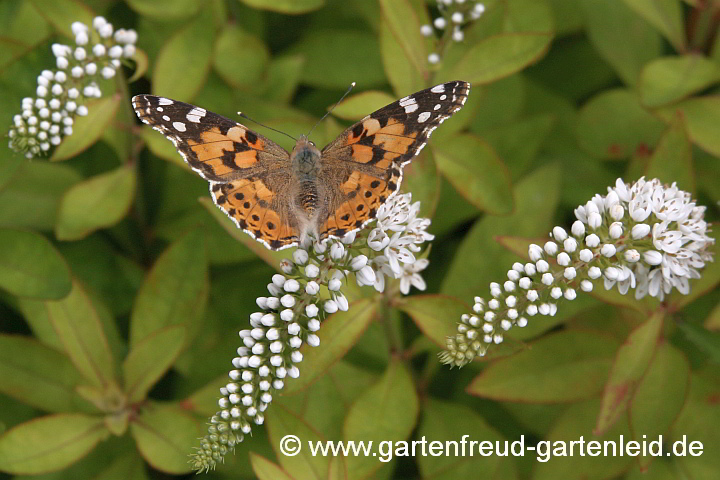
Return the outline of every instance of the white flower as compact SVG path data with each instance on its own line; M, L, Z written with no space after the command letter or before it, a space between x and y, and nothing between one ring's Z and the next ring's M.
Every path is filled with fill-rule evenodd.
M428 267L429 261L426 259L419 259L412 263L403 266L403 272L400 281L400 291L404 294L409 294L410 286L414 286L419 290L424 291L426 287L426 283L419 273Z

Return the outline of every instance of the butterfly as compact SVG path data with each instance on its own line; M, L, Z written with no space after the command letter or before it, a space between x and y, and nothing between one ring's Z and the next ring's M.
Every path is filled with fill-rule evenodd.
M460 109L467 99L470 85L463 81L451 81L409 95L374 112L348 128L321 151L305 136L300 136L290 153L269 139L232 120L199 107L167 98L144 94L133 97L132 105L139 118L166 136L193 170L209 182L213 201L243 230L272 250L288 248L312 237L316 240L344 237L347 233L358 230L374 219L379 208L398 191L402 180L403 167L419 154L438 125Z

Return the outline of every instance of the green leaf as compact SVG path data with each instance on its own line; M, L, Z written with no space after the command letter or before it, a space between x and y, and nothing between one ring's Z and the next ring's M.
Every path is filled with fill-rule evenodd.
M50 412L59 412L75 410L86 405L76 394L75 387L83 382L83 379L65 355L28 337L5 335L0 335L0 392L42 410Z
M311 29L286 52L290 54L301 54L305 57L306 62L302 77L302 82L313 87L345 90L354 80L361 88L368 88L384 84L385 78L381 61L377 37L368 31L334 30ZM353 52L352 56L347 54ZM362 44L362 48L357 47Z
M126 453L119 455L109 463L105 463L105 466L100 473L93 477L93 480L118 480L122 479L129 480L150 480L147 471L146 466L141 457L137 455L133 450ZM109 462L106 458L105 462Z
M410 61L406 55L401 45L393 34L387 21L383 19L380 25L379 39L382 62L387 79L394 91L399 97L407 95L423 89L426 86L425 81L418 71Z
M294 412L315 429L318 433L326 438L342 438L342 430L348 407L372 385L377 382L379 376L366 370L374 367L373 359L362 363L361 368L352 363L353 359L349 358L338 362L324 375L310 386L302 391L292 395L283 395L275 400L286 408ZM378 345L377 348L388 348L384 345ZM370 335L365 333L363 340ZM216 398L213 404L217 405Z
M428 78L427 63L427 56L426 43L420 31L421 23L412 5L409 0L379 0L384 20L390 32L394 37L417 72L424 78Z
M473 46L447 73L442 72L437 75L443 78L461 79L469 82L473 85L487 84L511 75L523 69L536 61L546 53L553 36L545 33L507 33L493 36L483 40Z
M637 386L629 407L631 428L634 433L635 440L642 441L645 435L650 439L655 439L664 434L668 431L680 413L684 405L690 382L690 365L684 354L668 343L661 343L658 347L645 375ZM640 465L647 466L650 462L652 457L640 457Z
M196 16L187 26L181 29L170 38L161 49L155 62L153 73L152 93L158 95L184 101L189 101L201 90L211 66L214 31L212 20L208 12Z
M301 366L302 375L298 378L288 382L283 392L288 395L303 389L314 382L349 351L375 317L377 304L369 299L362 299L350 304L349 310L345 312L336 312L323 322L323 326L318 333L321 347L310 347L305 344L300 351L305 355Z
M50 164L46 162L32 162L21 165L8 183L0 189L0 202L3 206L0 210L0 226L6 226L44 230L50 230L54 228L55 220L61 197L70 186L82 179L74 169L64 165ZM27 207L32 204L32 208Z
M485 133L483 137L494 150L507 167L513 179L517 179L527 172L555 123L555 117L550 114L542 114L518 120L504 126Z
M154 0L150 2L143 0L126 0L131 9L143 16L153 18L159 21L177 20L189 17L195 15L201 6L200 0Z
M0 437L0 470L9 474L30 475L59 471L71 465L89 453L98 443L109 435L101 417L93 417L80 414L59 414L38 418L9 430Z
M188 473L191 469L187 458L197 444L197 439L202 436L203 427L180 406L151 403L144 406L137 417L131 420L131 433L137 444L137 448L144 459L154 468L163 472L176 475Z
M113 94L106 97L87 101L85 104L88 109L88 113L85 117L75 116L72 135L64 137L61 144L56 148L50 157L50 161L59 161L66 160L75 156L84 151L94 144L102 135L110 123L114 118L122 97L118 94Z
M492 149L482 140L472 135L466 134L459 134L443 140L432 145L438 170L450 181L459 193L472 204L478 208L492 214L501 215L511 213L514 203L508 193L511 189L510 177L508 170Z
M598 480L615 478L623 474L636 459L628 455L613 454L611 446L607 456L602 454L595 456L587 455L579 455L577 448L572 456L569 451L570 442L583 438L586 442L598 441L601 451L605 441L611 441L618 445L621 440L621 434L625 440L631 436L626 421L618 422L615 427L603 435L592 435L592 427L598 408L598 400L593 400L569 406L564 413L545 437L543 446L535 451L534 457L538 459L533 472L533 480L556 480L560 478L568 480ZM552 450L556 445L561 445L559 451Z
M0 39L0 70L4 69L8 65L14 62L26 52L28 48L28 46L15 40L7 39Z
M720 434L714 426L720 424L720 410L717 405L717 399L720 394L720 385L718 385L718 373L716 369L706 369L698 373L693 373L690 383L690 391L685 405L680 416L673 425L670 435L670 440L681 441L687 446L691 441L700 442L704 453L699 456L675 456L676 461L681 471L687 472L688 478L711 479L716 475L720 468L720 456L712 453L719 451L720 445Z
M470 129L473 133L484 134L490 129L504 126L511 123L520 117L526 107L527 97L527 82L522 74L516 74L485 86L473 85L471 89L472 95L468 101L472 103L472 97L479 96L478 106L474 114Z
M57 31L70 38L76 38L71 29L71 23L78 21L82 22L88 26L91 26L94 15L91 9L79 1L75 0L30 0L40 14L49 22L54 26Z
M685 322L681 322L677 324L679 329L687 339L691 343L704 353L715 363L720 364L720 333L716 332L709 332L700 326Z
M193 230L171 245L157 260L137 295L131 316L130 335L130 348L135 348L139 342L154 332L172 325L182 325L188 328L188 338L192 338L198 327L197 323L203 315L209 292L209 284L205 238L201 231Z
M403 173L403 181L401 191L412 193L412 202L421 201L420 209L418 216L433 218L440 197L442 181L442 176L438 173L436 164L429 150L424 150L421 154L413 158L412 162L405 166Z
M627 5L662 33L673 45L677 51L684 51L686 48L686 44L682 6L679 0L623 0Z
M144 400L148 392L159 379L163 376L176 360L185 344L186 330L184 326L172 326L154 332L146 337L136 344L125 359L122 365L126 392L130 403L135 403Z
M459 299L449 296L428 294L430 295L413 295L406 298L396 306L409 315L421 331L437 345L444 348L446 343L446 337L456 333L456 327L461 315L472 311L470 307Z
M447 401L441 401L431 396L423 405L422 419L416 437L418 439L426 439L441 442L443 446L448 442L456 442L458 446L458 455L451 449L452 455L417 455L417 462L422 478L441 480L449 480L478 478L479 472L493 472L487 478L500 479L516 479L518 475L503 475L501 464L508 464L512 467L513 463L497 455L470 455L470 445L461 443L465 434L469 434L470 438L463 439L467 442L475 438L480 438L493 444L506 441L504 437L488 425L477 409ZM462 454L464 447L466 454Z
M18 296L47 299L61 299L70 292L71 284L70 272L66 262L52 244L43 236L33 232L0 228L0 288Z
M554 29L554 22L553 13L547 1L543 0L516 0L504 4L505 12L505 17L503 23L503 31L510 33L537 32L548 33L553 33Z
M631 156L637 151L646 151L654 147L664 130L662 122L657 119L641 107L635 94L628 90L620 89L603 91L587 102L579 112L576 129L577 140L581 147L592 156L602 159L623 159Z
M560 169L554 165L548 165L540 168L525 177L514 186L513 193L507 191L506 196L514 193L515 203L515 211L511 215L503 217L487 216L475 223L468 234L464 237L451 262L447 273L442 284L441 292L460 298L471 298L481 291L487 291L489 282L504 278L508 268L517 258L505 250L501 245L494 241L494 237L500 235L511 235L531 237L546 235L559 198L560 184Z
M590 0L581 0L581 4L585 13L586 29L588 36L598 52L608 62L627 85L634 86L637 82L642 68L646 63L660 55L662 51L662 38L644 19L628 7L625 3L620 1Z
M285 55L272 58L268 67L265 97L272 101L286 103L290 102L300 82L305 63L305 57L301 55Z
M249 452L249 456L253 471L259 480L293 480L293 478L284 470L278 465L272 462L264 457L253 452Z
M375 90L370 90L353 95L348 97L333 109L332 114L337 117L345 120L356 121L364 117L370 112L377 110L395 101L394 97L384 92Z
M167 140L162 134L148 127L149 128L141 128L140 136L144 141L150 152L161 159L166 160L190 172L191 170L187 163L184 160L172 143Z
M600 55L585 35L575 35L553 43L552 51L535 66L528 68L527 73L534 81L542 84L541 88L546 88L550 91L560 93L565 102L572 101L573 103L582 101L613 84L617 84L617 76L612 68ZM537 95L538 85L533 85L528 93L528 101L535 102L542 98Z
M7 44L23 45L27 48L38 44L44 41L53 33L51 25L41 16L33 4L33 2L21 2L17 4L8 5L4 12L7 17L2 29L2 35Z
M682 56L662 57L649 63L643 68L638 86L641 102L647 107L657 107L677 101L710 87L720 81L720 65L704 56L696 54L690 54Z
M680 189L691 192L695 192L695 178L692 160L692 146L689 140L682 117L676 117L662 137L648 162L645 174L648 178L658 178L669 185L676 181Z
M203 197L198 200L200 203L223 228L236 240L240 242L253 252L270 266L279 271L279 266L281 261L290 255L285 251L272 251L256 240L251 237L241 229L221 210L213 203L212 199Z
M268 10L280 13L289 14L299 14L308 12L319 9L325 4L325 0L241 0L247 5L254 8Z
M708 316L704 324L704 328L705 328L711 331L716 331L720 330L720 304L719 302Z
M266 412L266 423L270 442L283 469L287 472L292 472L294 478L305 480L325 480L327 473L330 456L312 455L309 448L305 448L309 442L322 442L327 441L314 428L294 413L288 410L282 405L275 405ZM299 452L293 456L281 454L278 450L282 438L288 435L295 435L301 443L287 443L288 450L298 446Z
M46 301L46 307L48 315L60 339L65 351L77 369L88 380L98 387L112 386L115 382L115 363L101 321L95 308L87 294L78 283L74 282L72 290L66 298L58 301Z
M17 299L17 309L23 316L35 338L45 345L60 351L64 348L51 323L43 300L28 299L21 297Z
M56 235L59 240L77 240L85 237L96 230L114 225L124 218L130 208L134 198L136 183L135 169L131 164L112 171L98 175L75 185L65 193L61 202L55 230Z
M82 241L60 243L58 247L62 255L66 258L75 277L101 298L103 303L107 304L112 316L128 316L132 307L132 303L145 275L145 270L132 259L127 256L128 252L122 252L111 239L100 235L93 235ZM93 258L93 262L88 262L88 258ZM122 340L123 348L126 341ZM116 324L113 318L112 323Z
M344 428L344 440L371 442L376 445L382 442L398 442L407 438L415 426L419 410L419 400L410 373L402 362L395 358L390 364L387 370L377 383L371 387L353 403L347 415ZM375 457L350 456L346 458L348 477L353 478L366 478L382 466Z
M625 411L631 399L637 385L644 375L656 350L657 344L663 321L663 313L654 313L648 320L632 331L625 342L618 351L604 391L601 408L594 431L599 434L605 433L618 419Z
M145 75L149 68L149 61L148 54L143 50L139 48L136 48L135 52L130 58L135 62L133 74L128 78L127 83L129 84L134 82Z
M251 88L264 81L270 55L268 49L262 40L244 31L235 24L227 24L217 38L213 51L213 66L215 70L225 82L236 88Z
M466 391L471 394L500 401L537 403L549 403L572 402L593 397L602 391L610 369L613 355L618 346L616 341L610 337L599 336L595 333L570 330L547 336L532 343L531 347L512 356L495 361L482 371L472 382Z
M655 113L668 123L672 123L673 116L682 115L688 132L693 142L700 148L717 157L720 156L720 95L691 98L673 105L656 110Z

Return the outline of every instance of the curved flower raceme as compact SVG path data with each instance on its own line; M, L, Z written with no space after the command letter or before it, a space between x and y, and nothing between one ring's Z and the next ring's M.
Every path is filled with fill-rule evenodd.
M605 196L597 195L575 210L576 219L569 233L559 226L552 229L551 239L542 246L529 245L529 263L515 263L509 271L505 283L490 283L490 301L475 296L473 311L463 315L456 334L447 338L446 350L440 353L440 361L449 365L462 366L485 354L490 345L501 343L505 332L515 325L523 328L534 315L555 315L559 300L574 300L578 289L588 293L601 278L605 289L617 288L624 295L633 288L636 300L648 295L661 300L674 289L684 294L689 293L689 280L699 278L701 269L713 259L710 249L715 240L707 235L710 231L704 219L705 207L697 206L689 193L678 189L675 183L668 187L656 179L647 181L643 178L634 183L626 185L620 178Z
M13 125L8 132L10 148L30 158L47 153L54 146L60 145L64 136L72 135L75 116L87 116L89 110L84 104L88 99L101 97L102 93L97 83L100 78L109 79L115 76L117 70L121 65L121 59L134 56L137 37L135 30L115 29L104 17L94 17L92 31L85 23L75 22L71 25L76 45L52 44L52 51L56 59L56 70L43 70L37 79L36 97L27 97L22 100L22 113L13 116Z
M372 286L381 293L386 287L386 278L400 279L400 291L407 294L411 284L422 291L426 286L419 273L428 266L428 260L415 258L422 244L435 238L426 231L431 220L417 217L419 202L411 204L411 194L395 195L378 209L375 227L347 235L342 239L300 246L289 259L283 260L280 265L282 274L275 274L267 287L270 296L257 298L258 311L250 315L250 328L239 332L243 345L237 349L238 356L232 360L233 368L229 373L230 381L221 391L222 396L218 402L220 409L210 420L210 426L191 462L197 471L211 469L251 431L253 425L264 423L264 413L276 393L282 389L287 377L295 378L300 375L299 365L303 359L300 348L304 343L316 348L321 342L317 334L323 320L332 313L349 310L348 300L342 292L342 287L352 273L359 286ZM326 287L328 294L324 295L321 287Z

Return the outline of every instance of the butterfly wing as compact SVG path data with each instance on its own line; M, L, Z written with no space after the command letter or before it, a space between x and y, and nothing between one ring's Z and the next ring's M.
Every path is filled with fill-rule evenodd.
M432 133L442 122L461 109L468 96L470 84L463 81L454 81L435 86L400 99L367 116L347 129L334 141L322 150L323 173L325 182L338 186L335 190L340 193L333 199L326 221L318 227L321 238L329 236L341 237L350 231L358 229L375 217L379 207L399 190L402 179L402 168L423 149Z
M210 182L210 190L214 201L238 226L273 250L289 247L297 243L298 233L286 204L279 198L278 193L287 183L290 173L289 154L280 146L240 124L222 116L193 105L153 95L139 95L132 98L133 108L140 119L160 132L174 144L180 154L194 171Z

